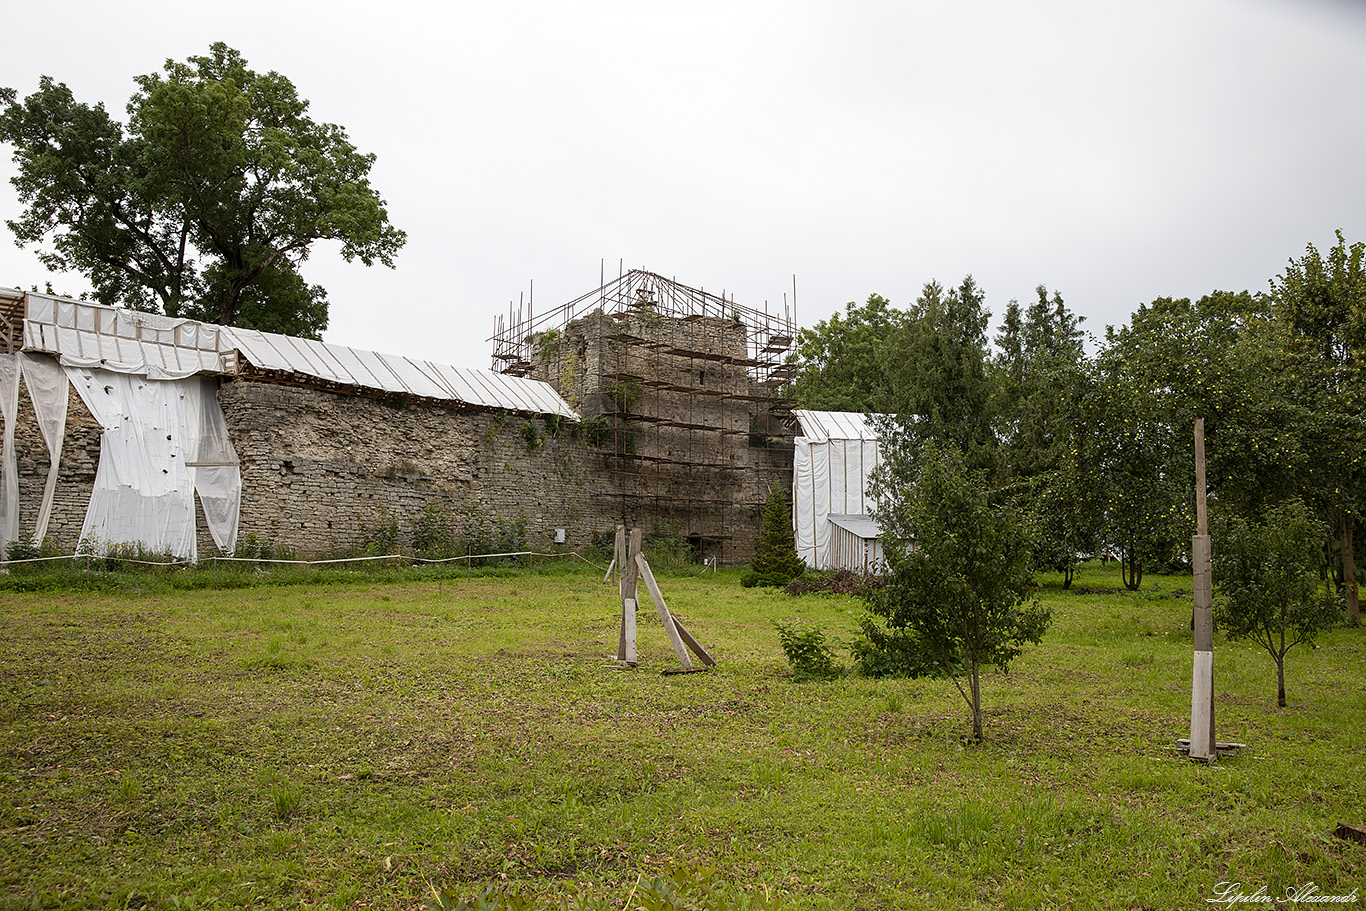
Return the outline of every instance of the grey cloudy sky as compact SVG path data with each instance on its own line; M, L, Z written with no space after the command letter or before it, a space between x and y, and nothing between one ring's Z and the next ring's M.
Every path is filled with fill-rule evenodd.
M932 278L949 285L974 273L995 314L1042 282L1059 291L1097 334L1154 297L1261 288L1310 242L1326 249L1340 227L1349 241L1366 239L1366 4L1344 0L967 0L963 2L650 2L242 2L225 5L129 1L14 5L2 15L7 36L0 82L28 95L46 73L121 117L135 76L226 41L260 71L275 69L292 79L316 119L343 124L356 146L379 156L371 177L409 241L393 270L344 264L332 249L319 246L304 273L330 291L332 342L472 366L488 366L493 318L533 284L538 312L594 289L601 269L645 268L755 307L780 306L796 275L799 321L806 326L875 291L904 306ZM0 284L82 290L80 277L50 276L0 228ZM19 214L7 147L0 165L0 220Z

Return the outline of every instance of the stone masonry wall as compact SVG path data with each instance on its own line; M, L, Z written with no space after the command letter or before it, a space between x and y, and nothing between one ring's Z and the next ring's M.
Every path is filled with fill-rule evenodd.
M525 521L527 541L537 547L550 543L555 528L564 528L570 547L586 544L597 529L586 488L596 453L571 437L567 425L550 429L542 419L501 412L469 412L416 404L396 408L376 400L262 382L240 380L224 382L218 394L243 471L239 548L252 535L257 543L285 547L302 555L324 555L363 545L392 521L398 528L397 545L411 547L414 525L431 503L447 511L455 539L487 537L502 524ZM77 543L92 489L100 452L100 428L73 390L70 396L66 432L48 541L68 551ZM16 454L19 470L21 539L31 539L50 462L24 389L16 429ZM201 556L217 553L201 517L198 539Z
M243 482L239 546L269 544L311 557L362 547L396 524L396 545L411 548L416 525L430 505L446 511L456 539L488 537L499 523L525 522L527 543L541 547L562 527L572 548L620 522L687 538L705 554L735 565L751 558L770 483L790 483L791 447L761 388L746 370L744 327L729 319L669 319L646 313L589 316L572 324L541 353L535 375L552 383L579 412L597 420L599 435L591 441L568 425L506 412L467 411L244 379L222 380L218 394L241 465ZM49 540L67 549L76 545L93 485L100 448L100 428L72 390ZM15 443L19 469L21 537L30 538L47 475L48 455L23 389ZM201 556L217 553L201 518L198 538Z
M456 538L477 537L497 521L525 521L528 542L537 546L548 544L555 528L565 528L569 546L586 544L594 531L590 512L582 507L591 453L564 433L552 436L543 420L507 413L467 412L420 404L395 407L380 401L284 385L237 381L223 384L219 395L242 468L241 535L317 554L362 545L391 520L397 523L400 546L411 546L415 523L431 503L448 512Z

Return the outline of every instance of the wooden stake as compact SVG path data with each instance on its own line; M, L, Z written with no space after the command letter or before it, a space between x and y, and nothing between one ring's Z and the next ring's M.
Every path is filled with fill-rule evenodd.
M686 628L677 615L671 614L680 636L704 664L715 667L716 662L696 640Z
M622 618L617 659L633 666L638 663L638 657L636 633L636 612L638 604L637 587L638 570L635 562L640 553L643 541L643 534L640 528L631 529L629 537L629 546L625 548L627 556L622 564L624 570L620 578L620 588L622 603ZM618 541L624 537L624 527L619 525L617 533Z

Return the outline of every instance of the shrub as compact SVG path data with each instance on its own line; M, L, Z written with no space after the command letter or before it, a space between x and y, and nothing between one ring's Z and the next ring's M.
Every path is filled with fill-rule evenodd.
M428 559L444 559L455 555L455 545L450 513L444 506L430 502L425 507L421 515L415 520L413 528L413 547L417 556Z
M799 682L832 679L843 675L845 671L842 665L836 663L822 627L803 621L775 621L782 647L793 671L794 679Z

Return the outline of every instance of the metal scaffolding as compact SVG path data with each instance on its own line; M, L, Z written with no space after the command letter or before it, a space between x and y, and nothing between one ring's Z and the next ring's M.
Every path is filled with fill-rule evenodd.
M791 470L790 387L796 336L792 306L784 301L782 314L749 307L646 271L633 270L572 301L536 316L529 301L497 319L492 340L494 370L549 381L583 418L580 434L598 451L599 481L592 489L595 520L601 529L624 523L686 538L700 554L733 563L748 558L769 484Z

